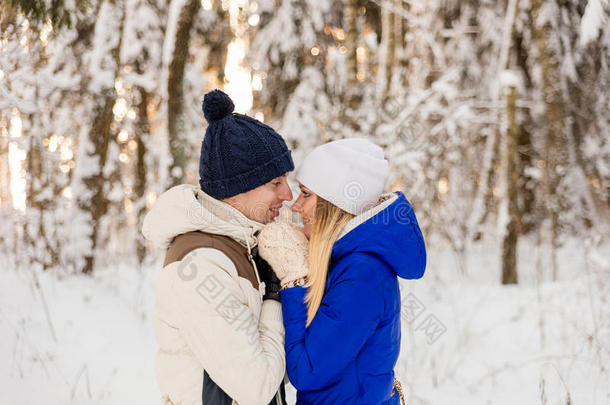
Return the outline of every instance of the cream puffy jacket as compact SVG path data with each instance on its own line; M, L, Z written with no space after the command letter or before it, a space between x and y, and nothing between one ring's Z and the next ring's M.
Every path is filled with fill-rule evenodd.
M232 261L221 251L211 248L201 248L193 251L178 262L171 263L162 269L157 284L156 302L153 313L153 326L158 346L155 362L155 372L163 404L186 405L201 405L204 369L212 380L233 399L233 405L266 405L274 398L285 375L284 331L280 304L273 300L262 301L263 286L257 291L247 279L239 277ZM179 184L161 195L145 218L142 230L145 238L165 250L175 236L195 230L228 236L250 249L257 244L255 234L263 225L247 218L236 209L207 195L199 187Z

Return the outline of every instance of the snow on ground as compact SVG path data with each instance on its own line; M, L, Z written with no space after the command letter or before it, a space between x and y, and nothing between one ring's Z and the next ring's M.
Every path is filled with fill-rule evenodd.
M39 289L32 273L3 269L0 273L0 335L3 343L0 352L4 360L0 366L0 402L14 404L157 404L159 395L154 381L153 360L155 345L150 316L154 302L154 286L156 275L151 272L138 273L126 266L99 271L94 277L73 276L60 280L50 273L37 274ZM44 302L49 311L47 317Z
M463 275L457 270L456 257L451 251L429 249L429 264L423 280L402 281L403 301L403 346L396 370L406 392L409 404L546 404L599 405L610 403L610 304L610 249L593 251L587 257L581 242L573 241L558 253L559 281L552 283L547 270L544 283L536 283L536 259L546 251L536 250L530 240L520 245L520 286L499 286L498 248L482 244L474 246ZM21 271L5 266L0 271L0 337L4 343L0 350L3 361L0 367L0 397L4 404L157 404L158 396L153 370L154 340L150 320L158 267L154 266L141 272L126 264L99 270L93 277L73 276L58 278L55 274ZM289 403L294 404L294 389L288 388Z

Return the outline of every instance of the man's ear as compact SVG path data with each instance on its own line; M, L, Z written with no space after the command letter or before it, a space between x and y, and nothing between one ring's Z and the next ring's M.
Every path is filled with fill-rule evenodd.
M242 197L241 199L239 194L225 199L220 200L228 204L239 211L243 213L244 213L245 207L245 203L243 198Z

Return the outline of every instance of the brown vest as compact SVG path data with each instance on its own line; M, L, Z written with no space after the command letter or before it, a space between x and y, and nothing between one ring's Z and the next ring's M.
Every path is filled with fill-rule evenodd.
M248 250L239 243L231 238L227 236L206 233L199 231L193 231L176 236L167 250L163 267L180 260L193 250L200 248L213 248L221 251L232 261L235 266L239 276L250 281L254 289L258 289L258 281L256 276L254 267L248 257Z

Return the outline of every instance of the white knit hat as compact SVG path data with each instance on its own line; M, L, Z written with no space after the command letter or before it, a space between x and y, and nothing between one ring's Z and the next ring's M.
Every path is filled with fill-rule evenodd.
M318 146L306 156L303 162L297 170L296 179L316 194L351 214L358 215L376 205L382 193L388 170L388 162L384 157L382 148L363 138L351 138L331 142Z

